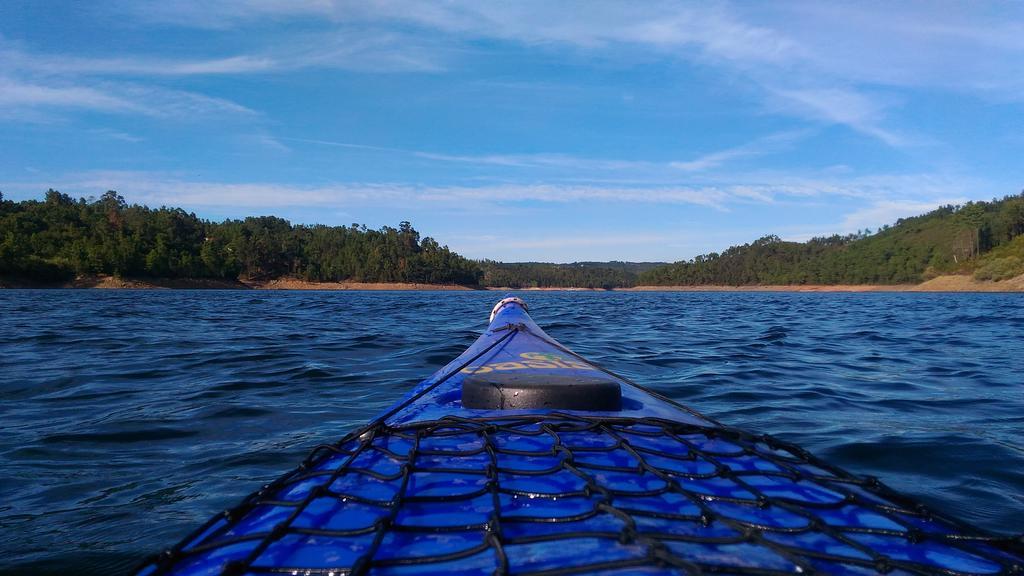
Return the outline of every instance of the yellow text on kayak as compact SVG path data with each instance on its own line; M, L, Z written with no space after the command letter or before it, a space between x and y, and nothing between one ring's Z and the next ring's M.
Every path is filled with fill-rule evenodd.
M495 362L475 367L471 366L464 368L461 372L478 374L494 371L505 371L531 369L558 369L581 370L596 370L593 366L575 359L566 358L557 354L538 352L524 352L519 355L522 360L518 361Z

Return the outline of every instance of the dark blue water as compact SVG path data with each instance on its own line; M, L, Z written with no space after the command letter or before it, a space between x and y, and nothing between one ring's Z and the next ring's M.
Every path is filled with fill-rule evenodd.
M208 518L292 467L317 443L334 440L395 401L415 383L461 352L482 330L497 293L414 293L145 291L0 291L0 571L110 573L126 571L143 556L172 544ZM1024 295L986 294L592 293L527 293L533 317L550 334L583 355L727 423L789 439L851 471L873 475L943 511L994 531L1011 534L1024 526Z

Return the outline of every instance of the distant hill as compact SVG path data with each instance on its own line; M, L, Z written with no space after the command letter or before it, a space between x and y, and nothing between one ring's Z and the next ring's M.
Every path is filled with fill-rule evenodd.
M279 217L265 216L218 222L207 221L177 208L130 205L113 190L96 199L77 199L50 189L43 200L5 201L0 193L0 276L54 283L63 282L77 276L108 275L125 278L202 279L248 279L264 281L280 278L295 278L313 282L336 281L478 285L482 272L479 266L428 237L422 237L408 222L376 230L355 224L351 226L295 225Z
M574 266L615 269L638 274L639 274L658 267L666 265L668 262L638 262L616 261L609 261L605 262L575 262L568 265Z
M0 276L38 283L60 284L76 277L103 276L130 278L245 280L266 282L282 278L314 282L333 282L455 284L470 286L617 288L633 286L639 274L664 263L584 262L566 264L477 262L463 257L429 237L421 237L409 222L376 230L355 224L351 226L295 225L281 218L265 216L218 222L208 221L174 207L153 208L128 203L113 190L96 199L75 198L51 189L42 200L8 201L0 193Z
M638 285L728 285L885 284L917 283L946 273L973 273L977 280L1002 280L1024 274L1024 195L939 208L924 215L904 219L873 232L815 238L805 242L788 242L770 234L748 244L674 263L609 261L564 263L473 261L418 233L409 222L376 230L361 226L294 225L281 218L266 216L212 222L177 208L130 205L113 190L96 199L76 199L51 189L42 200L8 201L0 193L0 277L54 284L92 275L109 275L120 278L251 280L262 282L287 278L313 282L337 282L455 284L476 287L540 288L626 288Z
M487 286L518 288L548 288L565 287L588 288L621 288L634 286L640 274L665 264L657 262L625 262L621 261L595 262L555 263L531 262L505 263L486 260L479 263L484 271L483 284Z
M917 283L941 274L974 273L979 280L1005 279L1024 273L1024 193L989 202L970 202L961 206L947 205L920 216L898 220L894 226L885 226L873 233L869 230L856 234L815 238L805 242L787 242L774 235L765 236L749 244L731 247L721 253L713 253L647 270L639 275L638 285L734 285L851 284L886 284Z

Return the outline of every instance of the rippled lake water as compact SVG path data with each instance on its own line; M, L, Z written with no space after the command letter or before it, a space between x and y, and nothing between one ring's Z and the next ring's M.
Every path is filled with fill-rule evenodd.
M501 295L491 292L5 291L0 297L0 571L124 573L146 555L169 546L216 513L292 467L317 443L334 440L394 402L417 382L461 352L485 327L488 310ZM599 293L526 293L534 319L554 337L590 359L729 424L779 436L853 472L872 475L942 511L1001 534L1024 530L1024 295L1001 294Z

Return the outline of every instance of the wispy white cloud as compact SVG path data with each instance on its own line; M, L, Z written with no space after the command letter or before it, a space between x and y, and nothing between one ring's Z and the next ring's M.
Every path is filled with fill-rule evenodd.
M47 111L93 111L180 119L213 114L252 115L255 111L241 104L191 91L165 87L151 83L110 79L121 74L153 75L210 72L235 66L241 62L234 59L215 61L178 62L165 60L135 60L123 58L103 59L88 59L67 55L40 55L31 53L0 37L0 118L43 122L49 118Z
M369 71L438 71L448 67L444 54L479 39L513 42L543 50L564 48L603 53L607 58L622 53L647 52L662 58L691 60L744 75L765 100L767 110L818 123L843 125L898 149L931 141L899 126L894 117L900 101L885 90L922 86L1010 100L1024 95L1024 11L1014 5L1002 5L1000 12L1020 13L1018 20L966 5L947 5L939 11L931 3L867 4L774 3L767 5L720 2L694 4L664 0L646 3L641 11L621 3L589 2L585 4L534 1L502 3L455 0L443 3L361 2L350 0L174 0L153 5L123 2L120 13L149 24L218 28L256 27L266 22L294 21L299 24L286 40L258 53L223 55L191 60L123 56L100 58L32 54L1 44L3 65L34 69L36 74L170 76L285 72L311 67L331 67ZM493 157L495 163L519 159Z
M803 189L810 195L826 196L837 195L877 202L893 201L937 205L943 203L949 198L988 198L1004 194L1009 188L1005 184L988 181L980 178L956 174L925 173L851 175L833 174L827 171L821 174L803 177L779 177L778 181L787 186L801 181L794 189Z
M368 73L436 73L445 71L458 43L448 38L437 38L403 32L385 27L346 25L324 32L296 36L290 39L291 45L276 48L272 54L278 72L288 72L309 68L338 69Z
M454 240L466 245L472 245L482 254L493 253L495 249L547 249L573 247L601 247L637 245L641 246L666 242L678 243L682 235L678 232L671 233L658 233L602 234L584 233L568 235L532 235L527 238L510 238L502 236L487 235L455 237Z
M652 162L594 158L589 158L566 154L502 154L480 155L455 155L417 151L412 153L417 157L430 160L471 164L526 168L555 168L579 170L627 170L648 169L657 167L658 163Z
M307 186L275 182L226 182L199 178L186 173L97 171L59 176L36 170L22 180L0 181L0 187L10 199L37 197L51 186L73 195L97 196L110 189L118 190L132 202L182 207L201 214L236 217L265 213L291 215L304 223L335 223L342 213L347 221L364 219L400 205L403 216L451 214L459 225L432 232L462 253L474 257L498 257L510 260L564 260L621 258L674 260L752 240L759 234L774 232L791 241L894 223L897 218L923 213L940 205L1006 193L1000 186L969 178L928 174L891 174L860 176L839 171L799 174L738 174L730 182L669 186L620 186L536 184L412 185L405 183L334 182ZM608 232L599 234L571 219L557 231L527 227L510 241L507 234L496 234L503 240L490 242L477 224L484 221L521 222L522 218L569 213L583 206L589 209L628 211L633 214L674 214L694 222L652 228L627 222L609 223ZM818 211L813 224L795 222L750 224L752 215L760 211L799 210L816 206L830 206ZM713 216L723 212L729 213L725 220Z
M280 137L284 140L341 148L402 154L425 160L481 166L491 166L507 168L542 169L556 169L580 172L642 172L651 175L658 173L666 174L668 170L688 172L701 172L720 167L734 160L771 154L784 150L799 140L810 135L811 131L803 130L771 134L738 146L704 155L692 160L660 162L652 161L586 157L568 154L550 153L515 154L454 154L317 139Z
M7 77L0 77L0 106L5 107L10 115L15 109L25 107L42 107L75 108L117 112L152 113L152 108L145 104L91 87L70 85L50 86L27 82Z
M165 24L212 29L224 29L268 18L328 17L336 10L336 3L330 0L243 0L236 2L224 1L186 0L165 0L145 7L130 0L121 0L114 3L121 15L129 15L138 20L155 24Z
M928 143L928 139L893 126L893 97L879 92L878 88L930 87L1005 99L1019 99L1024 87L1024 30L1023 21L964 5L947 5L939 11L931 3L869 4L825 4L799 1L766 5L720 2L699 5L669 1L648 2L641 11L620 3L589 2L585 4L544 2L492 3L455 0L443 4L333 0L295 2L272 0L225 1L213 0L182 0L136 11L136 17L179 25L209 27L247 26L266 19L303 19L341 30L350 25L376 26L382 29L410 26L418 32L414 37L441 33L447 44L476 39L496 39L544 49L562 47L613 54L638 50L664 57L691 60L740 73L761 90L771 112L793 115L819 123L843 125L896 148ZM414 59L417 50L403 50L398 42L385 49ZM1013 5L1002 5L1000 12L1018 12L1024 18L1024 11ZM340 60L328 50L321 50L326 61Z
M285 73L311 68L334 68L370 72L416 72L439 71L443 69L441 50L428 40L388 30L340 29L329 33L321 32L290 35L286 41L246 53L195 59L178 59L140 55L121 55L106 57L87 57L29 50L21 44L6 41L0 36L0 73L29 75L38 78L96 77L108 78L125 77L148 78Z
M307 207L360 205L373 206L401 204L440 205L476 207L505 204L521 205L525 203L632 202L698 205L722 210L730 197L730 190L714 188L665 187L657 188L616 188L612 187L505 184L481 186L415 186L398 183L343 183L315 186L298 186L285 184L255 182L237 183L202 181L171 174L116 171L95 171L81 174L55 178L50 182L11 182L4 185L11 190L31 190L57 186L75 193L97 193L110 189L122 190L134 200L152 205L180 205L195 207L269 208L299 206Z
M661 204L693 204L722 210L729 196L728 191L715 188L694 188L683 186L674 187L628 188L586 186L532 185L509 184L474 187L433 187L422 191L419 197L426 200L449 201L504 202L519 203L531 201L553 203L586 202L637 202Z
M664 1L647 3L642 11L622 4L601 2L554 4L537 0L515 3L484 3L461 0L438 3L409 3L388 0L370 3L347 0L325 0L310 2L294 2L283 0L214 1L200 0L178 0L163 3L157 8L126 4L125 8L137 18L157 22L200 27L231 27L248 25L264 19L313 19L338 25L354 22L371 23L403 22L426 29L475 38L496 38L536 45L555 43L590 48L600 48L621 44L654 47L668 51L689 48L723 59L766 61L778 60L797 47L784 37L767 28L737 20L725 4L695 5Z
M956 205L966 203L969 198L961 196L948 198L937 198L927 201L905 201L881 200L865 207L846 214L839 225L839 229L832 231L836 233L851 233L857 230L866 229L876 229L883 224L893 224L899 219L919 215L934 209L942 205Z
M399 153L404 154L416 154L416 151L398 148L378 146L356 143L319 139L301 138L295 137L281 136L277 139L288 141L319 145L339 148Z
M223 99L192 92L133 83L81 83L59 82L48 84L0 75L0 117L5 116L9 119L24 119L24 110L35 111L50 109L67 110L86 110L124 114L136 114L154 117L183 119L225 114L236 115L252 115L256 112L242 105Z
M284 144L281 140L266 132L260 132L252 134L248 134L241 137L241 141L255 145L264 149L276 152L287 153L293 151L290 147Z
M5 190L29 192L55 186L75 194L95 194L110 189L122 191L133 200L152 205L182 205L192 207L269 208L302 206L306 207L385 206L391 205L448 206L487 209L496 206L523 206L580 203L618 203L699 206L716 210L728 210L738 205L808 200L835 197L858 200L882 210L912 209L944 203L952 199L999 193L986 189L986 184L970 178L924 174L857 176L802 175L736 175L737 183L713 183L666 186L617 186L503 183L473 186L457 185L413 185L402 183L371 183L343 182L312 186L302 186L270 182L220 182L191 178L184 174L123 171L92 171L40 180L1 183Z
M787 36L804 46L813 48L802 53L804 65L831 78L846 82L903 87L926 87L993 97L1020 99L1013 89L1024 87L1024 6L1012 3L990 5L942 3L939 10L934 2L866 3L824 3L809 1L772 3L770 11L747 5L748 16L786 31Z
M121 131L107 128L98 128L89 130L89 132L101 138L120 141L134 144L145 141L145 139L136 135Z
M196 92L164 88L156 86L120 83L115 86L110 86L110 90L120 90L129 98L137 102L146 103L149 113L154 116L178 119L201 118L217 115L255 116L259 114L256 110L230 100L210 96Z
M710 252L727 245L748 240L749 230L722 229L708 230L693 226L673 226L666 230L661 229L630 233L614 230L596 232L590 229L562 230L558 233L502 234L473 233L448 235L444 239L461 254L474 258L496 258L510 262L520 261L575 262L590 260L603 261L610 259L621 259L637 261L663 259L667 261L677 260L683 255L693 255Z
M789 146L797 141L810 135L811 131L791 131L776 134L772 134L738 146L710 153L688 161L676 161L668 164L673 168L687 172L697 172L712 169L734 160L745 158L754 157L776 152Z
M350 142L290 137L279 137L283 140L348 149L395 153L425 160L483 166L497 166L509 168L556 168L586 170L632 170L658 167L657 163L652 162L594 158L590 158L567 154L542 153L530 154L488 154L472 155L448 154L430 151L371 145Z
M0 43L0 70L17 71L38 76L178 76L238 74L266 71L277 67L278 63L270 58L245 55L196 60L177 60L164 58L134 57L85 58L66 54L51 54L31 52L11 43Z
M807 89L788 89L770 88L770 92L776 98L776 109L831 124L844 125L866 135L873 137L893 147L900 148L923 142L920 137L912 137L886 127L886 109L890 106L880 98L867 95L863 92L845 88Z
M178 59L140 55L120 55L109 57L86 57L70 54L38 52L0 37L0 103L9 107L0 111L0 119L41 122L50 120L46 110L86 110L178 118L194 115L221 114L254 114L253 110L241 104L193 90L166 87L161 83L168 78L220 75L241 75L263 73L287 73L309 68L338 68L370 72L437 71L443 68L434 51L418 40L391 31L357 30L350 34L322 33L291 37L275 46L252 53L193 59Z

